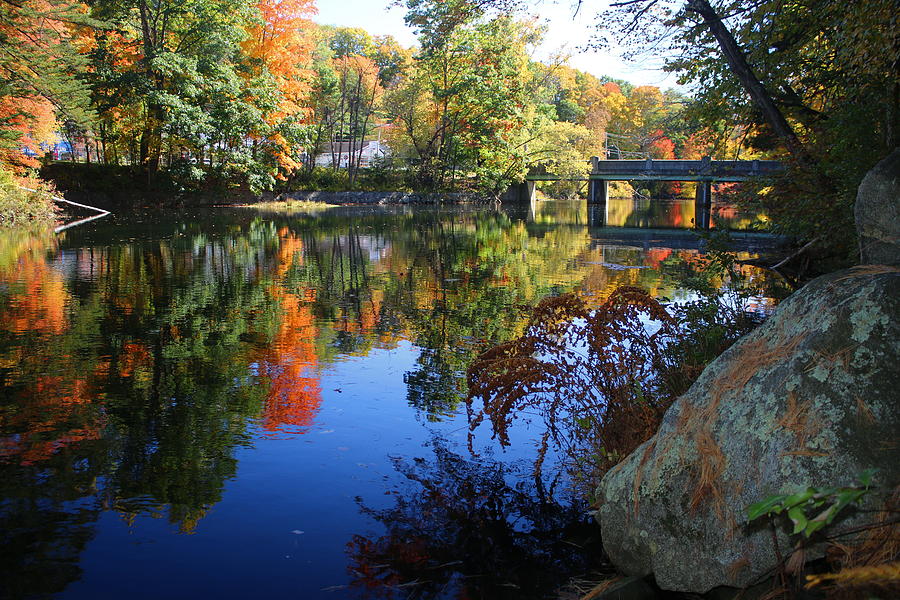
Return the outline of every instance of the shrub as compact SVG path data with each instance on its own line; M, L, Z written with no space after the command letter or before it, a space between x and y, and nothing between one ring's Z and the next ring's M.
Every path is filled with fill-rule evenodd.
M34 223L51 223L56 215L56 209L50 193L45 183L35 179L27 181L25 186L20 187L19 182L11 173L0 167L0 226L9 227ZM22 188L27 187L38 191L30 191Z
M672 368L662 351L677 333L677 323L657 301L638 288L620 287L597 310L590 310L576 293L542 300L535 308L531 320L523 336L489 350L476 359L468 371L470 422L472 430L487 418L502 445L509 443L508 428L521 413L539 414L546 427L535 469L540 471L549 442L563 450L570 460L570 470L577 480L589 488L610 467L655 433L662 415L674 399L667 386L663 385L665 374ZM477 397L483 402L480 410L473 410L473 401Z
M731 254L719 249L725 241L711 237L706 257L691 265L683 283L697 293L697 300L665 307L640 288L620 286L599 308L591 310L576 293L545 299L536 306L523 336L488 350L474 361L468 372L470 429L488 420L501 444L509 444L508 428L521 414L539 415L547 427L535 465L539 472L550 443L562 451L577 485L589 495L605 472L656 433L666 409L693 384L706 365L761 322L763 317L745 312L742 300L753 293Z

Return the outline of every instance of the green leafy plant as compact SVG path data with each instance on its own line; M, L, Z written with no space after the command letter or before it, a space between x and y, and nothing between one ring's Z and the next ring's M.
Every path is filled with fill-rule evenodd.
M807 538L831 523L846 507L858 503L870 490L872 479L875 469L868 469L858 476L858 486L823 488L808 487L805 491L788 495L772 495L748 507L748 520L752 522L764 516L771 517L785 513L794 525L792 535L802 534Z
M0 227L9 227L26 225L36 223L45 225L53 222L57 211L49 191L43 188L43 183L36 179L25 180L25 186L21 186L10 172L0 166Z

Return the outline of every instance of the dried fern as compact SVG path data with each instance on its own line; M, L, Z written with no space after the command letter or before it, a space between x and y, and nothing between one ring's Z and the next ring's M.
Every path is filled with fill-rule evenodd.
M894 562L876 565L856 567L844 569L836 573L819 574L806 576L807 583L805 587L808 589L825 583L829 583L841 587L880 585L900 586L900 562Z
M521 337L490 349L475 360L468 371L470 425L472 429L488 419L496 436L504 445L509 443L508 430L517 416L525 412L541 415L554 445L567 453L583 477L591 481L655 433L663 413L674 398L663 383L662 374L673 367L664 352L666 345L679 332L675 321L659 303L638 287L618 288L598 309L589 310L579 296L571 294L545 299L535 307L527 328ZM547 447L543 445L536 464L539 470ZM475 408L475 400L481 400L480 409Z

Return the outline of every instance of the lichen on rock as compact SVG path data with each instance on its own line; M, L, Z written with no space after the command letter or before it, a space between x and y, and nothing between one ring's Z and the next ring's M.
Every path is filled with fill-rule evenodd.
M598 489L600 521L606 550L615 565L628 575L653 575L663 589L702 593L719 586L748 586L775 567L776 560L770 531L747 523L745 507L770 495L798 492L809 486L850 485L862 470L878 466L880 484L895 485L900 481L900 450L896 443L900 420L897 396L900 355L900 269L887 266L865 266L820 277L787 299L770 319L710 364L693 386L667 412L657 434L605 475ZM788 548L788 534L778 531L779 545ZM832 525L838 528L854 521L850 519Z

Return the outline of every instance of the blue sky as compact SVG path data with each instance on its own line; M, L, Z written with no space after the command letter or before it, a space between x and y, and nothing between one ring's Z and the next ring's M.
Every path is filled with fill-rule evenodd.
M561 50L571 54L570 65L598 76L607 75L626 80L638 85L656 85L663 88L676 87L674 77L661 71L649 59L639 63L626 63L613 54L594 51L584 52L579 49L589 41L596 11L607 5L605 1L585 2L579 14L573 17L573 3L569 0L532 0L532 13L547 24L549 29L543 44L536 52L535 59L545 59ZM322 24L364 28L374 35L391 34L403 45L409 46L415 43L415 36L403 21L404 9L390 6L390 0L317 0L319 14L313 19Z

